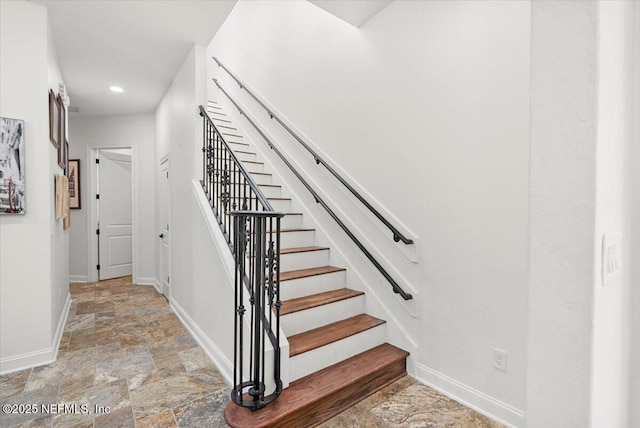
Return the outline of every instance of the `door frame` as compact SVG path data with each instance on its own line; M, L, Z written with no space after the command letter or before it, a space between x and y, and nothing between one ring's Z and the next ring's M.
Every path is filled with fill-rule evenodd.
M137 284L137 267L136 258L138 243L136 228L137 218L137 167L136 163L137 159L137 150L135 145L130 146L115 146L87 147L86 159L88 168L84 168L87 172L88 186L89 192L87 196L88 201L86 219L87 243L87 274L88 282L94 282L98 281L98 272L97 268L98 260L98 237L96 233L98 220L98 210L96 197L98 185L96 161L99 150L131 149L132 157L131 161L132 165L132 273L133 277L132 282Z
M157 198L158 216L157 225L161 226L157 232L157 233L161 233L163 229L160 223L162 212L161 201L162 197L161 192L162 187L160 180L162 180L161 171L162 173L162 166L166 161L169 174L171 170L170 155L168 152L167 154L161 157L158 162L158 200ZM171 285L169 285L169 289L165 290L163 279L162 241L161 239L158 246L159 250L158 255L159 279L159 292L165 296L169 300L171 300ZM172 231L170 230L167 242L168 252L168 264L169 278L171 274L172 244ZM168 224L171 225L171 190L170 177L169 179L166 198L168 198L167 203L168 204L167 208Z

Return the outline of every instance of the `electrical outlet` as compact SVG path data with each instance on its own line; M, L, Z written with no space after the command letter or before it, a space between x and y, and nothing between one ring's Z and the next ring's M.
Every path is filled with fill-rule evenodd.
M507 353L506 351L495 348L493 350L493 367L500 370L505 371L506 371L507 367Z

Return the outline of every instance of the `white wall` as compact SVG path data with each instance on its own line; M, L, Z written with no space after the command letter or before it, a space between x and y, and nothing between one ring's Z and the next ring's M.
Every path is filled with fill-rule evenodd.
M599 5L598 48L598 108L596 196L594 312L593 317L591 427L628 428L631 349L631 250L633 130L633 90L634 4L626 1L601 1ZM622 234L622 274L617 280L604 284L601 277L603 234Z
M228 377L229 363L233 354L233 337L227 328L233 317L233 305L215 304L233 301L233 289L223 265L221 254L217 251L193 192L192 179L200 179L201 171L202 123L196 106L206 103L206 77L205 48L195 45L156 110L156 171L159 171L160 160L169 154L170 160L170 181L171 219L170 228L171 262L171 305L209 353L218 363L224 374ZM159 278L160 251L158 242L156 248Z
M279 140L314 183L321 184L327 198L371 247L398 280L416 296L412 303L399 301L384 281L298 185L292 186L333 243L339 243L340 250L332 249L332 257L349 259L350 286L368 287L367 305L374 313L386 307L394 320L390 328L392 338L403 340L401 330L420 345L413 352L411 364L419 378L515 423L521 422L525 403L525 368L527 323L528 191L530 6L528 2L424 2L396 1L357 29L306 2L264 2L239 2L211 43L208 54L217 56L276 109L375 203L413 237L418 237L414 250L392 242L391 234L370 219L325 173L296 148L212 61L210 70ZM508 351L508 369L504 373L492 368L492 348ZM224 102L224 96L212 89L210 95Z
M594 272L595 180L595 161L597 106L597 2L532 2L531 150L530 253L530 271L527 391L527 427L589 427L590 375Z
M46 8L23 1L0 2L0 116L25 120L26 214L22 216L1 216L0 222L0 373L51 362L55 357L65 314L64 304L68 296L67 253L68 232L62 230L62 220L54 220L54 175L62 173L57 164L57 150L49 143L48 92L51 82L62 81L49 31Z
M631 247L632 255L632 261L630 266L635 267L632 282L632 316L633 320L632 337L631 379L630 392L630 427L640 426L640 406L636 405L640 400L640 269L640 5L635 3L635 15L634 80L635 84L634 97L634 166L634 182L632 200L634 204L634 210L633 239Z
M58 220L51 237L51 273L52 285L51 298L52 302L51 321L51 333L54 337L60 327L60 319L66 317L65 303L69 297L69 243L70 229L64 231L62 225L62 220ZM47 50L48 72L48 87L58 94L59 84L64 82L57 59L56 48L52 33L51 26L47 24ZM58 162L57 150L49 150L50 158L50 170L58 174L63 174L63 170L59 167ZM55 195L55 187L53 182L50 182L50 195ZM65 131L68 136L68 126L65 125ZM68 114L65 119L68 125Z
M136 284L154 284L156 277L155 248L157 237L155 222L155 131L154 115L150 114L111 116L86 116L71 114L69 123L70 141L70 157L81 159L81 186L82 210L72 210L70 244L70 276L72 280L79 281L96 280L96 272L94 263L90 263L91 255L95 248L89 248L88 233L95 234L96 224L95 193L91 192L91 183L95 183L95 162L88 149L132 147L133 151L133 175L134 197L133 213L134 223L134 262L133 279Z

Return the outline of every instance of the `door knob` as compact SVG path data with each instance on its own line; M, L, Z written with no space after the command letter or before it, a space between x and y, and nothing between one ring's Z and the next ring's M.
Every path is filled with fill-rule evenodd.
M159 236L159 238L164 238L164 234L161 233Z

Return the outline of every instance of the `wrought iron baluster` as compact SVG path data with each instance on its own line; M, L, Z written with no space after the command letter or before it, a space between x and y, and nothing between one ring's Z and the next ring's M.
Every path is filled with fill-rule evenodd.
M279 312L274 304L278 302L278 281L274 280L279 277L276 250L279 230L274 232L274 222L284 215L274 211L256 184L201 106L204 123L203 128L203 174L202 185L222 230L225 234L235 260L234 327L234 349L233 353L234 371L231 398L233 402L253 410L263 407L278 397L282 390L282 383L280 379ZM267 358L267 339L273 347L274 379L269 381L275 383L275 389L267 395L266 365L272 363Z

